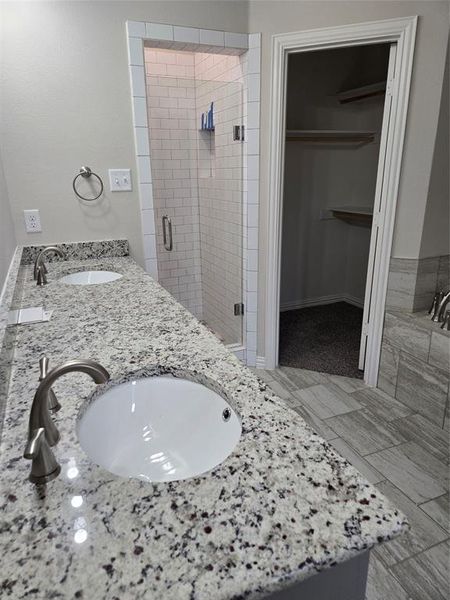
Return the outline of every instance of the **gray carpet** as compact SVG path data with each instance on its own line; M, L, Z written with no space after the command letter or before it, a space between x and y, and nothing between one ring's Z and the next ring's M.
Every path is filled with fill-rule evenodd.
M357 378L363 378L363 372L358 369L359 350L363 310L344 302L340 302L332 304L305 308L280 313L280 338L279 361L280 365Z

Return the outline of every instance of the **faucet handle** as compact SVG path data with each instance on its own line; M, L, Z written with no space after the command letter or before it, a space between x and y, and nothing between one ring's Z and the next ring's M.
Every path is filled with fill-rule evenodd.
M57 461L47 441L44 428L39 428L32 431L24 452L24 458L32 461L32 465L31 472L28 479L33 483L38 484L43 484L51 481L57 477L61 471L61 467Z
M448 331L450 331L450 310L447 310L445 313L444 319L442 324L440 328Z
M39 448L42 442L45 437L45 432L44 428L40 428L33 431L27 443L24 453L24 458L31 460L36 458Z
M48 357L44 356L39 361L40 372L39 381L42 381L46 376L49 369L49 361Z
M48 392L48 407L49 411L53 412L57 412L62 408L53 390L51 388ZM49 368L49 361L48 357L43 356L39 361L40 371L39 381L42 381L46 376L48 372Z

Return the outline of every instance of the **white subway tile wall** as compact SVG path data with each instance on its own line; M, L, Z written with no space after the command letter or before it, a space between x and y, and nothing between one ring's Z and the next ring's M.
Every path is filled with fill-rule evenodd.
M199 319L203 318L201 281L199 217L197 182L197 119L195 109L194 53L146 47L144 51L145 57L147 96L153 195L154 219L156 234L156 256L158 263L159 281L170 293ZM172 220L173 250L168 252L164 246L163 238L162 219L166 215Z
M244 146L245 155L244 160L244 211L245 215L244 240L244 262L245 266L244 291L246 314L246 335L245 340L247 365L252 366L256 365L257 333L257 306L258 272L259 194L260 114L260 34L249 34L249 51L240 58L244 63L245 79L244 96L246 139Z

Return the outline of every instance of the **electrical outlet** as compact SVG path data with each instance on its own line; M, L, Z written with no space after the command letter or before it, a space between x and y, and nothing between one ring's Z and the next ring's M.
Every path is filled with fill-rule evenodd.
M109 169L110 192L119 191L132 191L131 176L130 169Z
M25 230L29 233L37 233L42 231L40 218L40 214L38 209L34 209L32 210L24 210Z

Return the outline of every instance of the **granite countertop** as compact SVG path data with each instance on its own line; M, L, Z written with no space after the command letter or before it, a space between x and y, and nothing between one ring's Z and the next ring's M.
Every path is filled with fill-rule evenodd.
M351 557L401 533L408 526L405 517L351 466L262 383L200 323L128 257L50 262L47 287L39 288L33 283L31 265L20 267L24 285L22 307L43 305L54 312L50 322L17 327L12 374L1 445L0 546L3 552L0 583L3 598L163 599L206 599L259 598ZM153 372L182 369L215 382L237 410L242 422L242 437L232 454L219 466L199 477L177 482L152 484L118 477L93 464L80 448L76 435L76 421L82 404L96 388L90 378L78 372L59 379L54 388L62 407L55 417L62 436L54 452L62 466L61 475L45 487L36 487L27 480L31 462L21 458L26 441L29 412L39 375L38 360L45 353L53 366L74 357L98 360L116 378L144 368ZM69 286L55 281L64 274L89 268L115 270L124 277L107 285Z

